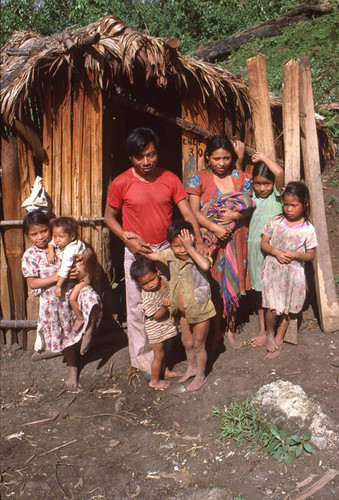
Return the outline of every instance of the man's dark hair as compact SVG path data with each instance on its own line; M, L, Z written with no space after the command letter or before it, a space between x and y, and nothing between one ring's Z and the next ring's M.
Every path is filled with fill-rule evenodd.
M195 236L194 230L192 225L190 222L183 220L177 220L172 223L167 229L167 239L170 244L174 239L174 238L178 237L183 229L188 229L189 233Z
M138 155L152 142L157 152L159 148L159 138L156 133L152 129L148 128L136 128L131 132L127 138L126 143L126 147L129 158L130 157Z
M58 228L62 228L65 233L70 234L74 234L77 239L78 237L78 224L76 220L74 218L70 217L58 217L60 218L53 219L51 222L53 229L54 227Z
M30 226L41 225L45 225L49 227L50 227L50 219L48 215L42 211L40 210L35 210L27 213L23 219L23 230L24 234L28 234L28 231Z
M136 255L135 261L131 264L130 272L131 278L137 282L138 284L138 279L146 275L147 273L152 272L157 273L157 268L154 262L151 260L141 255Z

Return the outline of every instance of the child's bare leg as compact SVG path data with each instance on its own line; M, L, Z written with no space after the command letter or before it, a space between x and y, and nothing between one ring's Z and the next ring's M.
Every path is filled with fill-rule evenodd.
M268 352L272 352L277 351L278 347L275 340L275 333L274 331L276 323L276 315L277 317L275 310L267 309L265 317L266 321L266 329L267 327L266 336L266 347Z
M165 364L164 377L166 379L176 378L182 376L182 373L177 371L171 370L165 365L167 365L167 361L166 360L168 356L169 351L170 351L173 339L173 337L168 339L164 342L165 355L164 364Z
M229 314L228 319L226 332L225 333L228 340L229 345L232 349L237 350L241 348L243 344L237 340L236 339L234 331L235 330L236 310L236 309L232 307Z
M87 327L82 337L80 350L80 354L83 355L87 353L91 345L93 334L95 330L95 327L97 319L99 308L97 304L95 304L92 308L91 310L89 319Z
M71 307L76 316L76 319L73 326L72 331L76 333L80 331L84 323L84 319L78 303L78 298L81 290L85 286L89 284L89 278L84 278L74 286L69 297L70 308Z
M75 346L69 346L63 350L63 353L67 363L68 369L68 376L65 383L67 387L72 388L76 388L78 384L78 368L76 351L74 347Z
M209 320L193 325L193 345L196 361L197 367L197 371L196 375L191 383L187 386L186 390L190 392L199 390L204 383L206 379L205 375L205 371L207 359L207 355L205 345L209 327Z
M222 304L221 300L216 304L215 305L216 311L216 315L212 318L211 323L212 321L213 337L212 341L211 352L212 354L216 352L220 345L221 344L223 344L224 340L224 335L222 329L221 331L222 311Z
M289 315L283 315L281 316L277 330L277 333L275 339L276 349L272 352L268 352L266 356L267 359L272 359L277 357L280 353L283 346L283 341L289 322Z
M190 378L195 376L197 373L196 359L194 350L193 345L193 337L191 327L184 316L181 316L180 321L180 325L182 336L182 342L185 348L187 358L187 362L188 362L186 371L183 376L179 380L179 382L184 382Z
M266 339L265 318L265 314L264 310L262 306L262 297L261 292L255 292L257 297L257 309L259 328L259 330L258 335L251 339L251 343L252 347L257 347L262 346L266 344Z
M167 389L170 385L170 383L164 380L160 380L161 373L165 357L164 342L159 342L161 343L151 344L154 356L151 367L151 380L149 383L149 387L157 389Z

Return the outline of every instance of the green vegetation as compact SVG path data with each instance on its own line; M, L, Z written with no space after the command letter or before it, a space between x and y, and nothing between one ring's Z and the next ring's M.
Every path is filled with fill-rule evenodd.
M265 54L269 84L270 90L278 95L281 95L282 74L284 62L306 56L310 58L314 96L316 104L325 102L338 100L337 71L337 63L339 55L337 35L339 14L335 11L333 13L316 19L306 20L295 23L284 29L283 33L279 36L262 40L254 39L249 43L243 45L239 50L234 52L224 66L233 73L246 76L246 60L260 52ZM318 111L331 119L333 115L328 111ZM332 127L338 128L338 123L333 119Z
M213 415L218 416L221 420L221 431L217 438L224 440L228 438L232 439L238 444L247 441L256 446L261 445L266 448L271 455L279 462L284 461L286 465L292 466L293 457L300 457L304 450L308 453L313 453L314 449L309 442L313 433L310 429L301 436L296 434L292 435L288 435L285 431L272 424L267 425L263 422L262 417L256 407L250 403L249 398L243 401L234 400L228 407L226 412L220 411L216 408L213 408Z

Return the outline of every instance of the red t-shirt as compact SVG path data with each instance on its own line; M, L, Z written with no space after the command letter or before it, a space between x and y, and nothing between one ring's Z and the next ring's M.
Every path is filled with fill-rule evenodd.
M159 168L159 175L154 182L143 182L136 178L131 168L126 171L115 178L110 185L107 202L109 205L122 211L122 226L124 231L129 231L137 233L149 244L159 244L166 240L166 231L172 220L173 207L182 200L186 199L187 195L178 177L170 171Z

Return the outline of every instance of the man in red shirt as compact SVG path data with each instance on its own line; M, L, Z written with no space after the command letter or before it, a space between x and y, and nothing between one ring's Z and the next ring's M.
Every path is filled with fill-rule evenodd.
M137 128L132 131L127 139L126 146L132 167L115 178L110 185L105 214L105 221L110 230L125 243L125 259L124 263L127 311L127 331L129 342L129 351L132 366L144 372L145 378L150 371L153 355L145 330L141 309L140 291L135 282L130 276L130 266L135 259L133 254L140 253L145 254L151 251L157 252L169 246L166 240L166 229L172 221L173 207L177 206L183 218L192 223L196 236L196 243L199 251L203 252L203 246L198 222L188 203L186 193L180 180L175 174L158 166L158 154L159 140L153 129L143 128ZM136 233L140 238L124 239L124 232ZM122 226L117 219L121 211L122 217Z

